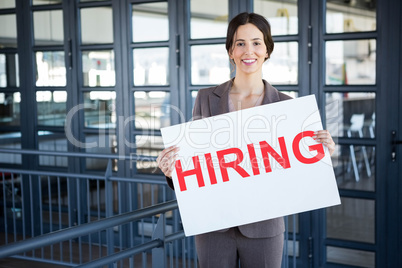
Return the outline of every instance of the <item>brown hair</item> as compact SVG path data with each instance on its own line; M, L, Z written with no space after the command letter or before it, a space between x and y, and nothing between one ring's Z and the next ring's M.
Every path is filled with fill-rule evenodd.
M235 34L239 26L244 25L250 23L256 26L263 34L264 38L264 42L267 48L268 59L273 51L274 47L274 43L271 34L271 27L268 21L262 16L258 14L254 13L243 12L234 17L230 22L227 30L226 45L226 49L229 54L233 48L234 38Z

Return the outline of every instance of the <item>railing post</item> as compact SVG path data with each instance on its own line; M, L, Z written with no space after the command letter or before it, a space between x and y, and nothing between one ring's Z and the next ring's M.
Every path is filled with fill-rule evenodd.
M165 243L164 245L165 237L165 217L164 213L162 213L159 218L155 229L152 236L152 239L159 239L163 242L161 247L155 248L152 249L152 268L165 268L166 266L166 260Z
M110 159L109 159L107 167L105 174L105 209L106 217L108 218L113 216L113 182L109 179L112 175L112 163ZM114 233L113 228L108 228L106 231L106 238L107 252L108 256L112 255L114 252ZM114 266L113 264L109 264L109 268L113 268Z

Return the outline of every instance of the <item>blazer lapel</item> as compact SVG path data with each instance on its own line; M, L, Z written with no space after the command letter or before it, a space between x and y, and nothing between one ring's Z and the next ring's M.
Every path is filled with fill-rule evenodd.
M211 116L213 116L229 112L229 108L228 103L229 99L229 91L231 87L232 83L232 80L230 80L226 82L216 87L216 88L213 92L213 94L209 95L209 104Z
M263 80L265 93L264 91L264 96L262 104L267 104L276 102L280 101L280 97L278 91L271 85L267 82L268 81Z

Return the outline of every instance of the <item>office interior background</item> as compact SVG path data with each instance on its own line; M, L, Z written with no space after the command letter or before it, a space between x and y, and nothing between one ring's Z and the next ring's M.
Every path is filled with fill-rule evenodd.
M233 74L224 45L228 21L243 10L264 15L271 24L275 45L273 54L263 67L263 78L280 90L294 97L315 94L324 126L330 131L338 146L332 160L343 205L290 216L287 220L287 233L294 241L284 245L288 255L283 261L295 267L402 267L402 183L401 141L402 137L401 94L402 2L397 0L380 1L369 0L142 0L91 1L87 0L0 0L0 219L1 246L60 229L165 202L174 198L154 160L163 147L160 128L190 120L192 108L198 89L227 81ZM121 239L117 247L124 248L148 239L153 223L144 221L115 229L115 235ZM59 245L38 253L24 253L19 259L38 259L59 264L83 263L84 256L64 258ZM91 253L91 240L100 256L105 249L101 248L103 233L78 240ZM112 202L107 202L106 182L100 179L107 170L114 176L127 179L112 183ZM45 255L50 251L59 251L60 256L46 259ZM69 178L67 174L79 174L93 179ZM146 253L141 253L139 262L146 263ZM172 213L171 219L178 218L177 213Z

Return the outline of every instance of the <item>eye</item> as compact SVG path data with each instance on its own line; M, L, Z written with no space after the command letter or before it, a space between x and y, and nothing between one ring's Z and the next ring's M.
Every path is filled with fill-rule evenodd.
M240 47L245 45L243 44L245 43L239 42L235 44L237 45L236 46Z
M256 46L261 45L261 42L254 42L255 47Z

